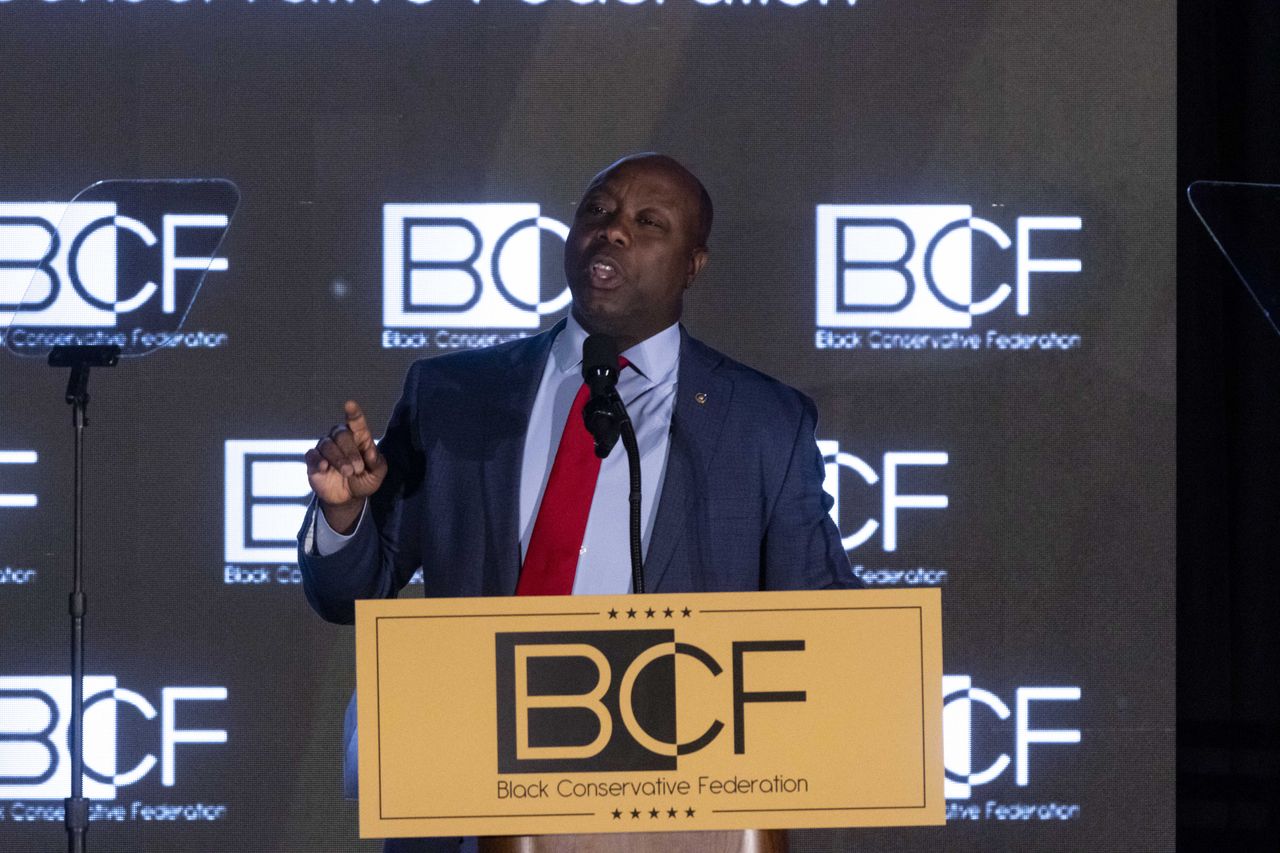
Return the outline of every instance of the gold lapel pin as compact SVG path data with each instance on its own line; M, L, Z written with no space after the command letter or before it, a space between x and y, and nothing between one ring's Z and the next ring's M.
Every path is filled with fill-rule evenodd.
M700 405L705 405L707 398L706 393L702 392L697 392L694 396L695 401Z

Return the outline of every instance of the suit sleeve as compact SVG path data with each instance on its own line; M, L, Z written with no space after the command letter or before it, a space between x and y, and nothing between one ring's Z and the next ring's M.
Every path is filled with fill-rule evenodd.
M314 529L317 504L314 499L307 511L299 537L299 562L305 594L313 609L326 620L344 624L354 623L354 602L359 599L393 598L408 582L421 563L420 531L421 503L424 499L425 462L418 425L421 361L410 368L402 394L379 446L388 464L387 476L377 493L370 497L368 508L352 539L337 552L322 557L314 548Z
M766 527L762 551L764 567L764 588L772 589L862 588L863 584L852 572L837 527L829 515L834 500L823 489L824 467L815 436L817 417L816 405L809 398L803 397L802 412L792 442L790 456L780 489Z

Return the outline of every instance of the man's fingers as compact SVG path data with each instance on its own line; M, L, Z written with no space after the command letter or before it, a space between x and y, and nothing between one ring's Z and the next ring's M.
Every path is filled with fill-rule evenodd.
M364 459L351 430L344 426L336 426L331 432L329 437L340 449L351 468L351 473L362 474L365 469ZM344 468L344 474L351 475Z
M359 404L353 400L348 400L344 407L347 425L355 441L356 446L365 465L371 468L375 466L378 458L378 451L368 427L366 418Z
M315 448L307 450L304 456L307 468L308 475L327 472L330 468L328 463Z
M366 468L373 469L377 467L380 456L376 443L371 439L362 445L359 445L360 452L365 464Z
M344 406L346 422L347 426L359 441L370 436L365 416L359 404L353 400L348 400Z
M315 449L328 464L347 477L353 476L355 472L354 465L337 443L331 438L326 437L319 442Z
M334 426L326 437L322 438L315 447L305 453L308 475L323 474L331 470L335 471L348 481L346 488L351 489L353 494L364 493L376 488L385 474L386 465L369 433L363 412L355 401L348 401L345 407L346 423Z

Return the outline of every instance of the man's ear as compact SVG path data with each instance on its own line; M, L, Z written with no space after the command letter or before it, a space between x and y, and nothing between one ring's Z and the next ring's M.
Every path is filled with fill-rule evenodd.
M705 247L699 247L692 252L689 261L686 280L684 287L687 288L691 286L693 282L707 262L709 254Z

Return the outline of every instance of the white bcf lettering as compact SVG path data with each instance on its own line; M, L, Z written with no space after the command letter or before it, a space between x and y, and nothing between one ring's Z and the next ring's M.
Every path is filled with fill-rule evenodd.
M944 452L887 452L884 457L885 484L883 489L884 549L887 553L897 549L898 509L946 509L949 504L948 496L933 494L901 494L898 490L898 468L912 466L942 466L948 464L948 454Z
M944 763L948 776L945 782L945 796L949 799L966 799L972 794L971 787L986 784L996 779L1013 763L1016 784L1023 787L1029 784L1029 744L1076 744L1081 742L1080 729L1038 729L1030 727L1031 703L1038 701L1080 701L1082 693L1079 687L1021 687L1016 690L1015 708L1012 712L1000 698L987 690L973 687L970 676L944 675L943 682ZM1000 721L1015 717L1015 758L1011 761L1008 754L1002 752L984 770L972 772L972 710L978 704L986 706Z
M1083 268L1080 259L1032 257L1030 243L1034 231L1081 231L1082 219L1068 216L1020 217L1016 222L1016 286L1000 281L983 296L974 294L972 243L974 233L984 235L1002 252L1008 252L1015 243L1002 227L972 214L971 207L960 205L817 205L817 322L823 327L970 328L973 317L988 314L1002 306L1013 293L1019 317L1030 314L1030 279L1037 273L1078 273Z
M550 232L562 240L567 239L569 227L541 214L537 203L481 203L477 204L384 204L384 326L391 328L537 328L543 316L564 309L572 298L567 286L551 300L541 300L541 232Z
M944 733L944 765L948 773L959 778L946 778L944 786L946 798L965 799L971 795L971 787L988 783L1003 773L1011 762L1010 756L1002 752L987 768L977 772L972 770L972 712L975 704L982 705L991 710L999 720L1007 720L1011 714L1010 709L999 697L984 689L972 687L971 677L947 675L943 677L944 693L943 721Z
M819 449L824 461L824 478L823 489L834 499L830 512L831 518L838 526L839 522L840 479L839 472L842 467L852 470L868 485L875 485L880 479L875 470L864 461L855 455L839 451L838 442L826 440L818 441ZM867 542L879 527L879 522L874 519L867 519L856 532L842 538L842 543L845 550L852 550Z
M229 267L228 258L221 256L180 256L176 254L177 233L180 228L227 228L230 223L226 215L178 214L166 214L162 221L163 240L162 251L163 272L162 277L162 311L168 315L176 311L176 270L227 271Z
M155 707L147 700L136 692L122 688L116 688L113 692L113 698L118 702L123 702L137 709L146 720L152 720L158 715ZM148 753L129 771L115 774L112 781L117 786L124 786L132 784L144 777L155 765L157 760L153 754Z
M1042 230L1068 230L1077 231L1082 228L1082 219L1078 217L1020 217L1017 221L1018 244L1017 267L1017 286L1016 307L1018 316L1027 316L1030 312L1030 275L1037 272L1078 273L1083 269L1080 259L1051 258L1034 258L1030 256L1030 238L1033 231Z
M899 491L899 469L917 466L946 466L949 461L949 453L936 451L907 452L903 451L890 451L883 455L884 484L882 488L883 547L886 552L896 551L898 542L898 512L905 509L946 509L949 504L948 496L940 494L904 494ZM839 525L840 486L840 468L850 469L870 487L882 481L879 474L863 460L855 455L839 451L838 441L823 440L817 443L824 462L824 490L834 499L830 513L833 520ZM867 542L882 525L879 520L869 518L853 533L842 538L842 544L846 550L852 550Z
M178 743L218 744L227 742L227 732L223 729L179 729L176 725L176 703L180 701L221 701L227 698L226 687L167 687L162 690L162 784L170 787L175 784L175 748Z
M304 455L315 443L308 440L226 440L224 454L225 487L224 506L224 555L227 563L290 564L296 561L296 534L302 522L310 497Z
M163 314L177 312L176 271L227 271L228 258L179 255L176 247L180 229L228 227L227 215L167 214L162 218L162 240L142 221L116 213L115 203L75 202L68 205L50 204L0 204L0 260L6 261L0 273L0 325L9 325L20 307L23 322L34 325L87 326L114 326L118 315L138 310L160 292ZM163 271L161 286L146 280L132 295L119 299L116 275L118 232L128 232L148 248L160 247Z
M70 788L70 756L67 746L72 694L70 676L36 676L32 677L0 677L0 761L0 799L60 799L66 797ZM149 774L158 762L154 754L147 753L129 771L117 772L117 710L122 703L135 709L146 721L161 716L161 766L163 785L172 787L176 782L176 745L181 744L219 744L228 742L225 729L179 729L176 720L179 701L225 701L228 695L225 687L164 687L160 712L143 695L117 686L113 676L85 676L84 681L84 793L92 799L114 800L117 787L134 784Z
M36 494L30 493L0 493L0 508L35 508L38 504L38 498ZM21 465L28 465L37 463L38 455L36 451L20 450L0 450L0 465L16 464Z
M1079 687L1022 687L1016 691L1017 724L1016 747L1016 781L1019 786L1027 786L1029 778L1029 743L1073 744L1081 742L1081 732L1077 729L1030 729L1030 702L1035 701L1079 701L1082 695Z

